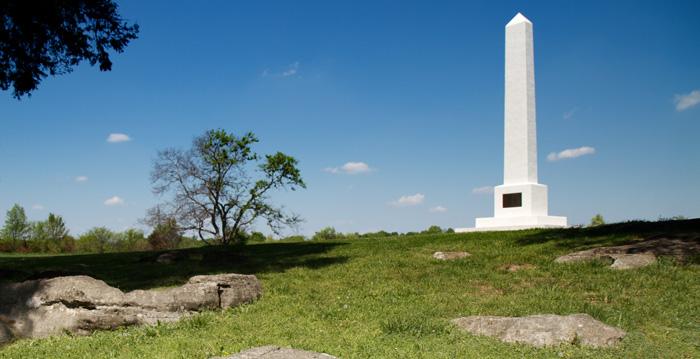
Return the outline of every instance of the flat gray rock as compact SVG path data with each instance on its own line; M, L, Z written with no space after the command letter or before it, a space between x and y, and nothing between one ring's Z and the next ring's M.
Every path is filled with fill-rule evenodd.
M621 270L638 268L647 266L656 263L657 259L653 253L640 253L636 254L611 254L610 256L614 261L610 268L615 269Z
M437 259L438 260L452 260L461 259L466 257L471 256L471 254L467 252L442 252L438 251L433 254L433 258Z
M26 281L20 283L0 284L0 344L14 338L30 338L43 337L68 332L85 335L97 330L107 330L125 326L138 325L152 325L161 322L172 322L202 310L207 310L233 307L256 300L262 293L261 284L254 275L220 274L193 277L185 284L179 287L150 290L137 290L126 293L99 280L86 276L70 276Z
M320 353L288 348L283 348L276 346L265 346L254 348L226 357L210 358L213 359L338 359L334 356L324 353Z
M623 330L605 324L585 314L574 314L566 316L552 315L535 315L524 317L474 316L459 318L452 321L460 328L475 335L491 336L508 343L524 343L538 347L565 344L578 344L594 347L606 347L616 345L626 334Z

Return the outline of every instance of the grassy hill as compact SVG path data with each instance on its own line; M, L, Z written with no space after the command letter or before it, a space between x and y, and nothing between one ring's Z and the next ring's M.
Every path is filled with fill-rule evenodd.
M88 274L124 290L179 285L192 275L225 272L256 274L264 284L264 296L254 304L220 312L207 312L175 324L100 332L88 337L62 336L39 340L21 340L0 349L0 358L96 358L119 357L200 358L237 352L244 348L272 344L329 353L342 358L599 357L665 357L682 358L700 357L700 262L696 256L684 265L668 258L646 268L624 271L611 270L602 261L577 264L554 264L556 256L592 247L625 243L634 239L662 235L700 234L700 220L659 222L632 222L585 229L547 230L483 233L424 235L344 241L251 244L243 248L212 247L184 250L188 259L174 264L153 263L154 253L121 253L94 255L42 256L0 255L0 279L15 280L61 274ZM463 334L449 323L450 319L468 315L515 315L587 313L599 320L626 330L629 334L616 349L595 349L573 346L538 349L522 345L504 344L494 339ZM471 258L445 263L432 258L433 251L470 251ZM532 264L534 268L513 272L504 269L511 264Z

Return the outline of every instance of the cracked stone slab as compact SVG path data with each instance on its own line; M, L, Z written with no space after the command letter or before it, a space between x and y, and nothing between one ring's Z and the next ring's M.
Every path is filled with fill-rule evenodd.
M467 252L460 252L456 251L450 252L444 252L438 251L433 254L433 258L437 259L438 260L455 260L465 258L471 256L471 254Z
M700 253L700 240L697 238L655 238L619 246L601 247L575 252L556 258L554 262L561 263L568 263L609 258L613 260L611 268L616 269L630 269L642 267L650 265L656 262L658 256L670 256L680 261L684 261L691 256Z
M284 348L277 346L264 346L246 350L230 356L211 358L212 359L337 359L337 357L327 354L307 351L289 348Z
M453 323L462 329L473 334L494 337L504 342L511 343L522 343L539 347L566 344L579 344L594 347L608 347L616 345L626 334L623 330L603 323L586 314L575 314L563 316L559 315L546 314L521 317L482 316L473 316L454 319Z
M612 259L612 263L609 268L618 269L630 269L644 267L656 262L657 257L662 256L668 256L682 262L694 255L700 253L700 239L692 237L690 238L657 238L644 240L619 246L593 248L564 255L553 260L558 263L570 263L593 260L594 259Z
M15 338L28 338L43 337L68 332L83 335L89 334L95 330L108 330L130 325L153 325L159 322L173 322L202 310L234 307L257 300L262 292L261 284L255 276L235 274L193 276L188 282L179 287L149 290L137 290L126 293L108 285L103 281L87 276L71 276L25 281L20 283L0 284L0 344Z

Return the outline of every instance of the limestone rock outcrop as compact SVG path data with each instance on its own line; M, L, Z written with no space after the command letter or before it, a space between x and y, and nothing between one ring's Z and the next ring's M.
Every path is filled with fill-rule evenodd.
M320 353L288 348L283 348L276 346L265 346L254 348L226 357L212 358L210 359L338 359L334 356L324 353Z
M539 347L566 344L578 344L594 347L606 347L616 345L626 334L623 330L605 324L586 314L573 314L564 316L558 315L535 315L523 317L475 316L459 318L453 321L458 327L473 334L495 337L502 341L510 343L524 343Z
M220 274L195 276L182 286L172 288L148 290L137 290L126 293L108 285L103 281L87 276L71 276L25 281L20 283L0 284L0 344L16 338L26 338L45 337L66 331L77 334L88 334L95 330L108 329L133 325L151 325L160 322L169 322L176 321L197 311L233 307L256 300L262 293L261 284L254 275Z
M556 258L555 262L560 263L568 263L608 258L614 260L610 267L614 269L632 269L647 266L656 262L658 256L670 256L680 261L684 261L690 256L694 254L700 253L700 240L697 238L686 239L672 238L656 238L619 246L601 247L575 252Z

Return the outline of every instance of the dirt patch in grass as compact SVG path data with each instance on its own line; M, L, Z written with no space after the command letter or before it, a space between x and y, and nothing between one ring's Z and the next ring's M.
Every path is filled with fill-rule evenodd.
M481 282L479 283L475 283L470 285L471 290L469 294L477 293L482 296L502 296L506 293L504 291L491 285L491 284Z

